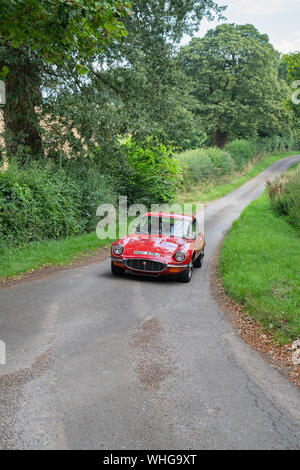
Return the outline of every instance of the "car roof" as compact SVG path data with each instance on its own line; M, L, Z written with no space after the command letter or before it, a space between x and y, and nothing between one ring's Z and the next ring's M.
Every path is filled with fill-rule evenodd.
M183 220L192 221L196 218L195 217L194 215L186 215L177 213L161 212L149 212L143 215L145 216L152 217L162 217L179 219Z

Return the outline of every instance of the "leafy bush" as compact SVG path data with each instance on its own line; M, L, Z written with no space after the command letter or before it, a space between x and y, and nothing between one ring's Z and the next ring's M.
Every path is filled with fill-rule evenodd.
M11 163L8 170L0 173L0 245L18 244L45 239L57 239L76 234L92 231L97 226L96 208L102 203L117 203L117 195L127 195L130 203L139 202L148 205L155 203L167 202L174 197L182 179L181 170L170 149L156 142L148 140L143 148L130 139L118 147L114 158L103 158L103 149L88 159L71 159L61 169L54 165L43 167L36 164L21 168Z
M257 144L253 141L242 139L236 139L226 145L225 150L229 152L233 159L235 163L235 169L241 170L247 163L249 161L254 158L257 152Z
M290 174L283 179L278 179L270 186L269 193L272 209L279 215L287 217L288 222L295 226L300 232L300 172L299 170Z
M12 244L55 238L61 238L90 230L95 221L95 214L97 206L101 203L111 199L111 191L103 175L91 174L73 178L63 169L47 168L41 168L35 165L23 170L11 165L6 172L0 172L0 237L1 243Z
M94 230L98 220L96 216L96 210L99 205L105 203L110 203L115 204L117 201L117 185L111 175L107 174L99 164L89 161L75 161L74 164L68 165L66 171L70 178L74 181L78 189L80 216L83 220L84 232L88 232Z
M298 150L300 142L299 141L299 135L295 134L290 134L292 135L282 137L280 136L267 137L258 139L257 143L259 151L274 152L272 151L287 150L289 151L294 150Z
M138 144L132 139L128 139L125 145L127 156L128 165L126 169L127 173L127 196L131 202L142 203L148 206L155 203L169 202L175 196L182 179L181 169L177 161L172 154L171 148L165 146L152 139L145 141L143 147Z
M223 150L214 147L214 148L190 150L181 154L179 158L180 163L185 170L189 181L196 183L228 174L232 172L234 167L234 163L229 153Z

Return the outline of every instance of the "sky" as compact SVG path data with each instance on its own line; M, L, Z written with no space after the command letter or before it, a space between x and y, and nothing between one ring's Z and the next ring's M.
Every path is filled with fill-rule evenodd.
M276 49L282 53L287 53L296 51L300 51L300 0L215 0L220 5L227 5L228 7L224 14L226 18L225 22L241 24L251 23L262 33L266 33L269 37L270 41ZM204 19L201 24L200 31L194 34L201 37L206 33L208 29L214 28L218 23L217 21L209 22ZM191 38L186 36L183 40L183 44L187 44Z

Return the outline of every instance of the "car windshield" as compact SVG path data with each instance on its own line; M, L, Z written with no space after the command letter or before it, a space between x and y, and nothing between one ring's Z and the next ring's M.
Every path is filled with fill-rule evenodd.
M148 216L144 216L141 220L138 230L140 233L151 234L160 234L177 237L184 238L192 238L193 234L192 223L187 220L169 217Z

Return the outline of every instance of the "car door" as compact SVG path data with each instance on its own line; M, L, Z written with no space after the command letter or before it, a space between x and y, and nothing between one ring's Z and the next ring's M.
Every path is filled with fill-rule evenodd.
M195 242L194 243L194 250L196 253L196 258L202 252L204 244L204 237L201 231L200 230L200 226L198 222L197 218L194 218L192 226L193 228L193 233Z

